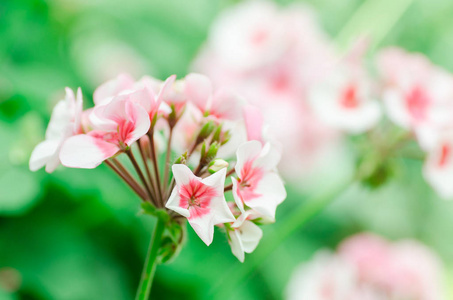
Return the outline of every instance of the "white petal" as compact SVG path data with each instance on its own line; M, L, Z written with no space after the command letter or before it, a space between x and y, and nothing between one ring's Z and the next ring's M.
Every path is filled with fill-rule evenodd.
M189 184L191 180L200 180L200 178L195 176L192 172L186 165L180 164L174 164L172 167L173 176L174 176L176 183L178 187Z
M260 157L257 158L254 163L253 166L257 167L261 167L265 170L269 171L270 170L274 170L277 166L281 158L281 154L280 150L269 143L266 143L262 149Z
M237 257L240 262L244 262L244 259L245 257L242 242L239 236L239 232L238 232L235 230L229 232L230 239L229 240L229 244L230 244L233 255Z
M188 219L189 223L200 238L208 247L212 242L214 233L214 225L212 219L212 214L208 214L201 217L196 218Z
M45 140L36 146L33 151L29 163L29 167L31 171L35 171L41 168L53 160L55 160L55 154L59 154L57 152L59 148L60 144L60 140ZM58 155L56 158L59 161Z
M119 149L116 145L88 135L82 134L71 137L64 142L60 152L60 160L64 166L76 168L85 168L89 169L97 167L100 164L106 159L111 157L117 153Z
M243 225L238 229L241 233L240 237L242 241L244 252L249 253L253 252L256 248L259 242L263 235L261 228L252 222L250 221L245 221Z

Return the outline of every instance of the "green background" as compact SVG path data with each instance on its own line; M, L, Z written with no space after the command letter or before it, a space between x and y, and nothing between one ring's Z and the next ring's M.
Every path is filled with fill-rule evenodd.
M221 10L239 1L196 0L112 1L65 0L53 1L25 0L1 0L0 5L0 176L0 299L133 299L153 225L153 219L139 214L139 199L103 165L95 170L59 169L50 175L41 170L35 173L28 171L28 159L33 148L43 137L51 110L65 86L83 88L86 108L91 106L91 96L104 71L91 54L110 45L120 45L139 59L135 76L147 73L162 79L172 74L183 76L188 72L191 61L206 38L210 24ZM453 203L439 199L423 180L420 161L400 160L394 178L380 189L374 190L355 185L313 219L282 242L267 239L260 245L256 258L249 254L244 264L239 263L231 253L225 238L218 231L211 246L207 248L189 227L188 243L174 262L158 267L152 293L154 299L211 299L213 294L223 299L280 299L294 266L308 259L319 248L334 248L343 238L358 232L370 230L392 239L416 238L433 248L443 260L447 278L451 277L453 258ZM425 53L432 61L453 71L453 2L449 0L415 0L378 46L399 45L409 50ZM334 38L351 18L363 2L354 0L313 0L305 1L317 11L323 28ZM319 192L316 187L304 192L288 186L288 199L279 207L276 224L265 227L265 236L276 237L293 209L310 202L311 195ZM386 23L387 10L371 11L353 28ZM389 12L397 1L387 1ZM336 172L339 166L332 166L331 172ZM242 274L241 278L228 277ZM285 4L293 1L278 1Z

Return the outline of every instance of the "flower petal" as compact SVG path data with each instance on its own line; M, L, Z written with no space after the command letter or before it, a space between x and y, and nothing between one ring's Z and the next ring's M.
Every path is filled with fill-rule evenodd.
M60 159L63 165L67 167L92 169L96 167L108 158L109 158L116 154L120 149L116 145L104 141L104 140L85 134L81 134L69 138L63 145L60 152Z
M277 207L286 197L286 191L283 183L281 179L278 174L271 172L264 175L262 179L259 182L255 192L257 194L261 196L251 199L244 199L245 204L260 213L264 215L275 219L275 212Z
M165 206L166 207L178 213L187 218L191 217L188 209L185 209L179 206L180 202L178 187L175 187L172 192Z
M29 167L31 171L35 171L41 168L55 159L59 163L58 153L57 152L59 148L60 144L60 140L45 140L37 145L32 152L31 157L29 163ZM49 169L49 173L53 171L52 169Z
M191 180L195 179L196 180L200 180L200 178L195 176L192 172L186 165L180 164L174 164L172 167L173 176L174 176L177 186L181 186L189 184Z
M189 100L203 112L210 109L210 103L212 96L213 90L211 80L206 76L201 74L195 73L191 73L185 77L185 92Z

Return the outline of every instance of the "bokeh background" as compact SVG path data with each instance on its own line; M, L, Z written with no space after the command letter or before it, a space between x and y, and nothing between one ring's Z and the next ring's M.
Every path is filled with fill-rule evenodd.
M42 140L52 107L62 96L64 87L82 87L86 107L91 105L91 95L96 86L120 72L128 72L137 77L147 73L162 79L172 74L182 77L189 72L191 63L207 36L210 24L221 11L239 1L213 0L118 1L98 0L1 0L0 5L0 186L0 299L133 299L153 225L153 219L139 214L139 200L105 165L94 170L60 169L49 175L43 170L33 173L28 170L28 160L33 147ZM210 299L215 296L224 299L280 299L295 266L309 259L319 248L334 248L344 238L360 231L373 231L390 239L415 238L429 246L442 258L447 278L453 285L453 203L439 199L423 180L420 161L401 160L394 178L376 191L356 184L319 214L270 251L263 250L255 260L250 254L243 265L232 255L225 239L217 238L208 249L189 227L188 243L174 262L158 267L152 293L153 299ZM398 45L408 50L424 53L436 64L453 72L453 2L449 0L414 0L378 46ZM302 2L312 6L318 15L321 26L334 39L365 1L355 0L311 0ZM326 182L313 183L300 189L297 184L288 185L288 199L278 208L277 220L285 219L291 210L307 202ZM361 17L364 26L385 17L385 9ZM273 237L280 229L278 223L264 228L264 234ZM229 274L243 274L240 284L227 285ZM329 173L343 172L344 162L330 165ZM267 247L272 241L267 241L258 247ZM278 1L283 5L294 1ZM287 181L297 182L297 177Z

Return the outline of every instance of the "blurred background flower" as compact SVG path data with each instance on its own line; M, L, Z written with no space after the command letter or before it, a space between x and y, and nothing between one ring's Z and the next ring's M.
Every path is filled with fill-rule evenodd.
M215 240L209 248L189 230L188 244L174 262L159 267L152 293L155 299L230 299L281 299L297 264L308 262L321 249L345 249L339 243L349 236L362 231L374 232L390 240L412 239L422 243L441 266L440 277L451 283L453 260L453 244L452 203L440 199L423 177L421 151L414 141L403 149L405 156L381 158L382 149L396 144L404 134L391 122L365 135L345 135L348 127L338 128L320 120L309 102L309 87L329 85L332 91L341 90L342 82L328 76L353 48L357 37L367 33L371 38L360 65L371 78L386 77L385 72L376 67L376 53L388 46L399 46L409 53L420 53L445 72L453 71L451 51L453 47L453 2L446 0L391 0L299 1L283 0L261 3L226 0L109 1L25 0L0 2L0 137L2 141L0 167L0 299L131 299L134 295L153 222L146 217L138 216L139 200L126 186L103 166L93 171L58 168L51 176L43 171L32 173L27 168L32 149L43 139L52 108L64 95L64 87L82 87L88 108L95 87L122 72L130 72L136 79L147 73L162 79L174 73L181 77L193 70L209 73L217 82L238 90L263 109L266 118L280 129L276 132L266 132L269 138L279 140L285 153L281 167L286 176L288 198L277 211L277 219L289 219L280 226L264 228L264 238L255 252L242 264L231 254L226 240ZM357 162L368 176L368 186L380 186L376 190L356 183L340 193L336 189L354 172L359 154L364 156ZM438 142L432 148L420 147L430 155L424 175L436 182L435 162L441 160L445 143ZM312 196L328 191L338 198L314 218L307 220L326 202L310 200ZM307 221L303 228L292 225L291 212L302 205L308 207L294 224ZM366 101L382 100L380 85L366 91L374 95ZM343 263L330 255L319 254L335 266L341 267ZM440 182L439 195L450 184ZM422 128L416 133L419 140L427 131ZM447 133L438 139L451 141ZM416 257L418 250L407 250Z

